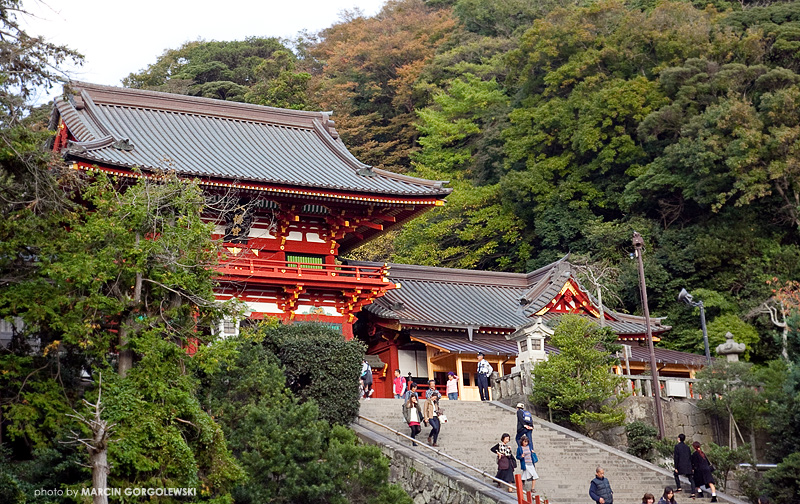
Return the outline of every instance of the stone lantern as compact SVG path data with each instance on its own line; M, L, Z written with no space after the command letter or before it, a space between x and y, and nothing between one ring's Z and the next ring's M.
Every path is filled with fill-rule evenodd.
M521 327L512 334L506 336L507 339L516 341L518 346L518 355L516 361L516 365L512 372L518 371L522 364L526 364L526 368L530 369L533 364L546 360L547 356L545 350L545 339L553 335L553 330L544 324L541 317L537 317L536 320Z
M727 358L728 362L738 362L740 354L744 353L746 346L742 343L737 343L733 340L734 336L728 331L725 336L726 338L726 342L721 344L716 347L716 351L718 355L723 356L723 355Z

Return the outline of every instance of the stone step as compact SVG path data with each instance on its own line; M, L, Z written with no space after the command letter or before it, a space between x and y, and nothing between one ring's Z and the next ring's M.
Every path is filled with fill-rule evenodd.
M639 503L644 493L648 492L660 497L665 487L674 485L674 480L668 472L637 462L634 458L534 417L534 447L540 460L536 467L540 477L536 486L541 496L546 496L552 504L587 504L589 484L598 465L603 466L615 492L615 501L621 503ZM496 473L496 456L488 449L498 442L502 433L510 433L512 452L516 450L514 439L516 428L515 411L490 403L443 400L440 404L449 420L442 424L438 442L441 451L490 474ZM407 435L411 432L402 416L402 399L374 399L361 402L360 414ZM419 443L426 443L430 428L423 426L422 431L417 437ZM688 494L678 494L683 504L689 503ZM379 431L379 427L366 423L360 425ZM406 439L399 439L401 444L410 444Z

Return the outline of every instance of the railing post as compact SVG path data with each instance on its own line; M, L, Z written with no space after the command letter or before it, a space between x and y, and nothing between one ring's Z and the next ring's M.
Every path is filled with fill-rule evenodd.
M515 474L514 476L515 480L515 484L518 504L528 504L524 496L523 484L521 474Z

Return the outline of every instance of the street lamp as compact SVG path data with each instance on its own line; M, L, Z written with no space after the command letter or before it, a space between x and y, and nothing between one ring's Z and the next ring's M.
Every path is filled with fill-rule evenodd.
M705 349L705 355L707 360L707 364L710 365L711 361L708 336L707 331L703 300L693 301L693 296L683 288L678 295L678 300L683 302L689 306L700 308L700 317Z

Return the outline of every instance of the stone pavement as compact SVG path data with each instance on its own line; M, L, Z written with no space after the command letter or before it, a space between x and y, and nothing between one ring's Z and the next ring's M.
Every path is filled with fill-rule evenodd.
M653 493L658 500L666 486L674 486L674 479L669 471L559 426L534 417L534 447L539 458L536 468L540 477L535 488L541 497L545 497L553 504L591 504L587 489L597 466L603 466L614 491L615 504L638 504L645 492ZM496 471L495 455L488 449L498 442L502 433L509 433L512 438L511 445L515 451L516 416L513 408L494 402L488 403L461 401L448 401L443 399L440 404L448 420L442 427L438 443L441 451L493 475ZM360 415L372 419L408 435L410 430L403 420L401 412L402 401L398 399L373 399L361 403ZM687 493L679 493L675 499L679 504L704 503L709 499L690 500ZM747 504L740 500L718 493L718 501L736 504ZM386 435L386 430L365 422L360 422L361 426ZM417 439L424 444L431 428L425 426Z

